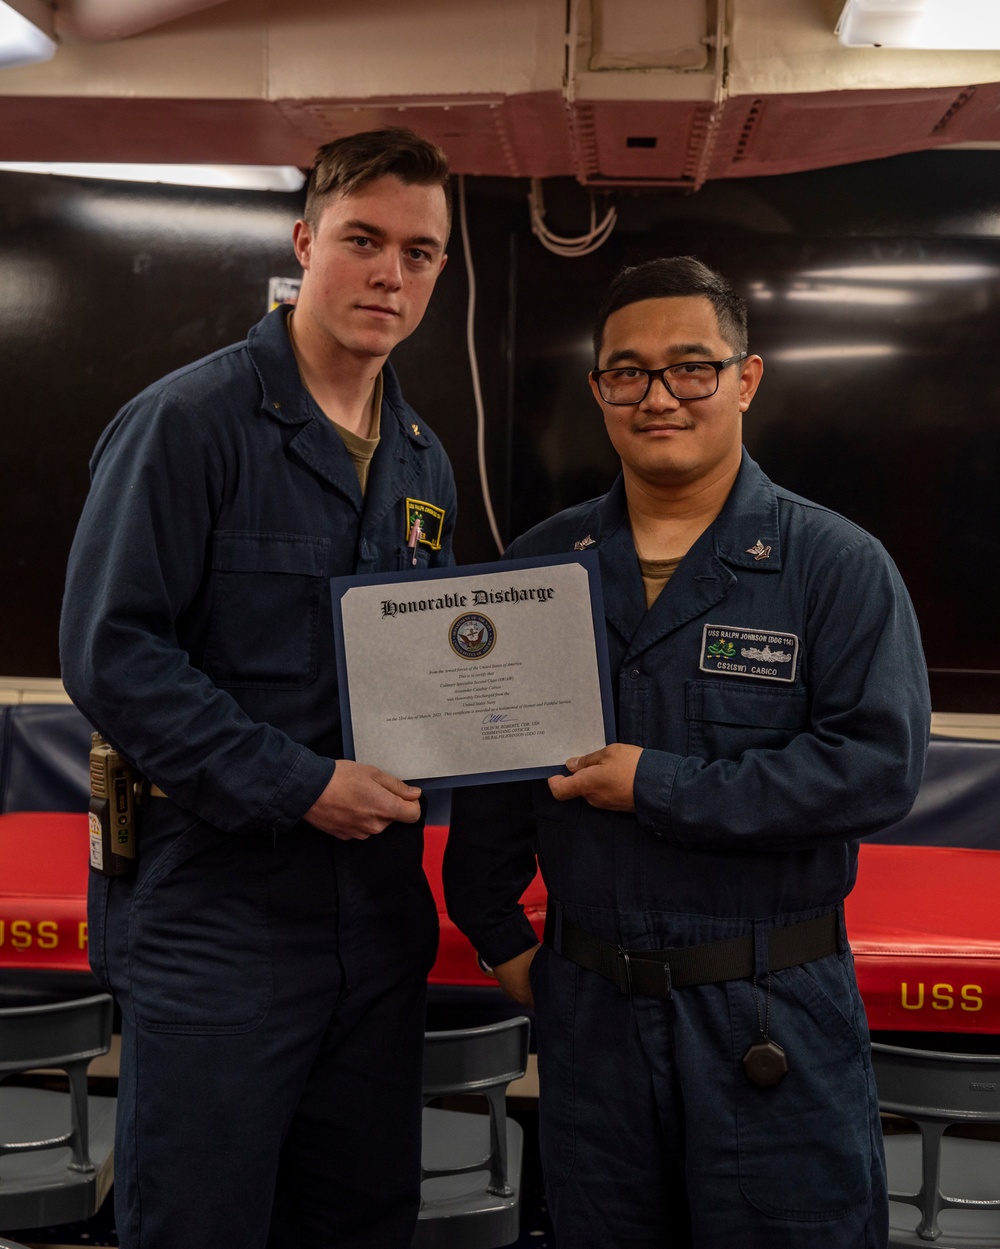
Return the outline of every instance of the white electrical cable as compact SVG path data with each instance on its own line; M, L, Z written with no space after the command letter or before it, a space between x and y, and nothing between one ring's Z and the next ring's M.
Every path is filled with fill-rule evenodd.
M496 520L491 498L486 463L485 434L485 416L474 336L476 285L467 220L464 175L458 174L459 217L468 285L468 297L466 327L467 346L477 419L477 455L482 498L494 541L501 555L505 547ZM550 230L544 223L545 211L542 185L540 179L532 179L528 198L532 230L546 248L556 254L569 257L586 255L600 247L610 237L617 220L617 211L611 206L600 223L596 222L596 205L594 193L590 196L590 229L586 234L575 238L562 237Z
M477 451L481 491L486 512L493 538L499 553L503 553L505 546L498 529L492 504L487 473L485 447L485 417L474 337L476 286L467 221L464 175L458 174L458 189L460 225L468 283L467 329L467 345L477 417Z
M545 223L545 209L541 179L532 179L528 198L532 232L546 248L555 254L566 257L583 256L595 251L607 241L614 229L617 219L616 209L611 205L600 223L596 224L596 205L594 193L590 192L590 230L585 234L574 238L557 235Z

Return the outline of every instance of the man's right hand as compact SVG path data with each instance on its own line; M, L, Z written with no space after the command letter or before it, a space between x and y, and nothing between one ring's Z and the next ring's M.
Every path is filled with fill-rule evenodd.
M421 791L371 765L361 764L351 760L337 760L333 776L324 791L303 818L317 828L341 840L363 840L382 831L392 822L416 823L420 817L419 799Z
M501 988L506 995L521 1005L530 1009L534 1009L534 999L529 977L529 970L532 962L540 948L540 944L523 952L516 957L494 967L493 971Z

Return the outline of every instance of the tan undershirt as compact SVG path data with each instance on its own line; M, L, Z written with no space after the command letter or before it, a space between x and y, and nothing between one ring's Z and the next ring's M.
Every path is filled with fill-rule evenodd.
M646 599L647 610L652 606L679 565L682 557L671 559L650 560L638 557Z
M373 413L369 437L362 437L331 419L331 423L341 437L352 460L359 479L362 495L365 493L371 462L380 439L380 415L383 391L383 381L381 371L375 381L372 402Z

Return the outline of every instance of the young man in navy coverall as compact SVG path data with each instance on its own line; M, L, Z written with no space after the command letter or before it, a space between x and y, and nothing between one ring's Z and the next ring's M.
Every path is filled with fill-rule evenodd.
M387 356L419 323L443 265L449 224L447 165L440 149L399 130L354 135L321 148L292 241L304 272L299 300L264 317L245 340L169 375L127 404L101 438L92 461L92 487L71 554L61 635L64 684L85 715L148 779L134 874L113 879L91 872L91 965L122 1007L122 1048L115 1181L117 1232L125 1249L327 1249L409 1249L419 1202L420 1087L426 975L437 948L436 910L422 868L420 791L370 766L343 759L328 577L450 563L456 498L450 464L436 437L404 400Z
M741 447L741 422L761 379L762 360L747 353L745 305L726 282L691 257L625 269L612 283L598 318L591 385L623 469L608 495L562 512L511 544L512 557L596 548L601 564L618 742L566 763L569 774L541 782L456 790L444 879L450 911L513 998L538 1011L542 1166L559 1249L881 1249L888 1235L885 1174L866 1022L843 929L842 901L855 882L857 839L903 817L917 792L926 746L930 705L919 634L905 589L884 548L851 522L772 484ZM550 897L544 944L540 946L517 901L535 871L536 852Z

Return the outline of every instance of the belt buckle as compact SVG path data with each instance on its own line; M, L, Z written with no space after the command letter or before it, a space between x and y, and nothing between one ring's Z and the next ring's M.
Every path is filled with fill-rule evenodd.
M626 992L630 999L633 997L633 985L630 955L623 945L619 943L616 950L618 958L624 962L625 976L625 986L621 984L619 975L619 987L621 991Z

